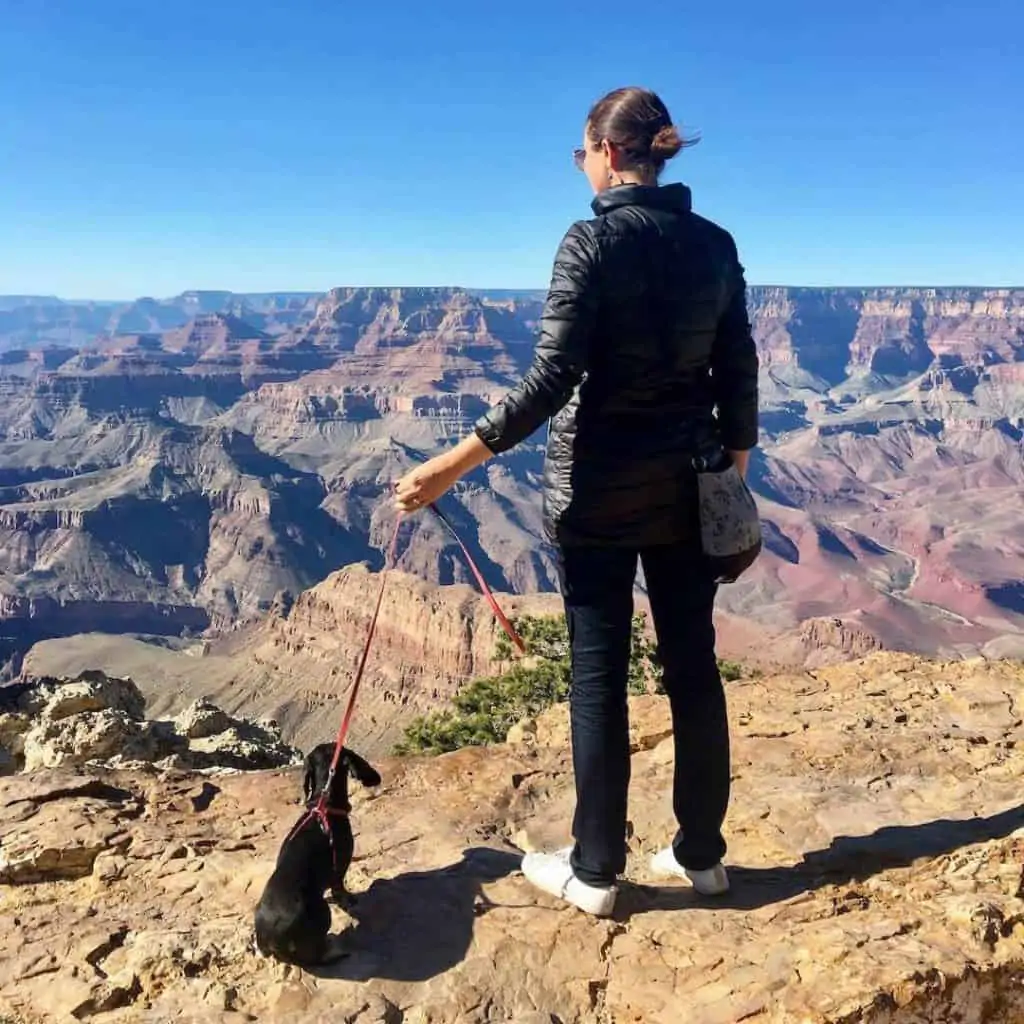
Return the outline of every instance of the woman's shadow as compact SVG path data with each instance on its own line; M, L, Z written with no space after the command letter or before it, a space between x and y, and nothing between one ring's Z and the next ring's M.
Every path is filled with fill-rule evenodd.
M450 865L374 881L365 892L358 894L349 913L358 923L332 940L340 959L312 972L322 977L366 981L372 978L410 982L423 981L443 973L463 960L471 944L475 921L493 907L483 892L483 884L503 879L521 866L522 854L482 847L466 849L461 860Z
M350 913L357 924L333 939L334 953L340 958L311 972L319 976L364 982L373 979L411 982L424 981L448 971L463 960L471 944L476 920L494 907L483 892L483 885L506 877L521 867L522 853L483 847L468 848L457 863L374 881L364 893L359 894ZM725 898L701 899L689 886L622 885L615 916L620 921L649 912L679 910L702 906L736 910L751 910L824 887L861 881L884 870L908 866L919 858L945 855L972 844L1005 837L1024 826L1024 804L993 815L963 820L938 820L911 826L887 827L862 837L839 836L827 848L806 853L798 865L776 868L729 867L733 889Z
M703 899L688 886L627 886L620 896L615 917L626 919L649 912L675 910L700 906L739 910L752 910L830 885L844 885L862 881L885 870L910 866L915 860L946 855L973 844L1005 838L1024 826L1024 805L1018 805L992 815L961 820L942 819L911 826L890 826L864 836L837 836L827 848L806 853L800 863L789 867L771 868L729 867L731 890L725 897ZM1024 876L1022 872L1020 889L1024 894Z

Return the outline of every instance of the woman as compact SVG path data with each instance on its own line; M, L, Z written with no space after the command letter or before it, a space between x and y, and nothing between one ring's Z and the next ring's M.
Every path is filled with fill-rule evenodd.
M437 499L468 471L519 443L550 419L544 474L544 524L556 551L572 654L571 733L577 802L571 847L556 853L530 853L523 859L523 873L537 886L594 915L611 915L626 859L626 816L630 763L626 698L634 583L638 559L643 567L675 732L674 811L680 827L672 844L652 858L654 872L686 879L703 895L727 891L722 832L730 785L729 733L723 688L717 667L712 609L717 587L700 554L693 458L725 447L742 473L757 439L757 359L746 308L744 275L730 234L692 212L690 190L682 184L658 185L661 169L684 145L662 101L651 91L627 87L608 94L590 110L575 161L595 191L593 218L572 224L558 250L532 365L519 385L477 422L475 432L449 451L412 470L397 483L396 506L409 512Z

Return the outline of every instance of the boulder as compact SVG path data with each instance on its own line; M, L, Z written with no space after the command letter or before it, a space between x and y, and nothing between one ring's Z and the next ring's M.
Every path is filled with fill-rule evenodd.
M231 728L233 724L233 719L207 699L202 698L195 701L174 719L175 729L183 736L191 740L200 739L222 733Z
M105 710L121 711L131 719L143 720L146 700L132 679L111 677L98 670L86 670L73 679L58 679L46 677L36 681L34 686L23 694L19 702L21 710L33 716L42 716L53 721L84 713Z
M231 720L233 724L223 731L192 740L185 749L171 756L165 763L181 769L201 769L219 767L227 767L242 770L253 770L275 768L301 763L303 759L302 753L286 744L270 732L248 723Z
M24 771L30 771L41 767L51 768L63 765L81 765L87 762L111 758L118 755L140 759L151 759L156 756L156 747L143 723L132 718L122 710L103 709L69 715L54 720L44 717L30 728L23 740Z
M29 716L20 712L0 712L0 776L19 771L24 761L24 737L31 727L32 722Z
M255 724L230 716L206 699L197 700L173 720L144 720L144 698L132 680L109 677L102 672L88 671L72 679L45 678L20 682L7 696L0 718L0 775L60 766L89 765L123 769L140 767L143 762L158 763L161 768L201 769L226 768L245 770L279 767L299 763L302 753L282 741L280 727L273 721Z

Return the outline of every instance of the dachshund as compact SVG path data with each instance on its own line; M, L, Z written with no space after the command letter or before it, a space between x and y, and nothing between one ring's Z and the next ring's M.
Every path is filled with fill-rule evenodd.
M326 819L311 813L326 785L334 747L332 743L322 743L309 752L305 760L303 794L307 810L282 845L273 871L260 898L255 914L255 935L257 948L265 956L301 966L326 962L331 915L324 893L329 887L335 900L342 906L351 906L351 898L345 888L345 876L355 849L349 817L348 774L367 787L377 787L381 781L379 773L359 755L343 747L326 805Z

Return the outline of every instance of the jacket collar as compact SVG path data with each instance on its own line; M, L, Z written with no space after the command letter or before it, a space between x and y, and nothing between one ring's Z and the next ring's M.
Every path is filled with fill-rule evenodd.
M689 213L692 208L690 188L681 183L675 183L663 186L638 185L630 184L607 188L596 195L592 201L591 207L595 214L602 215L622 206L643 206L681 213Z

